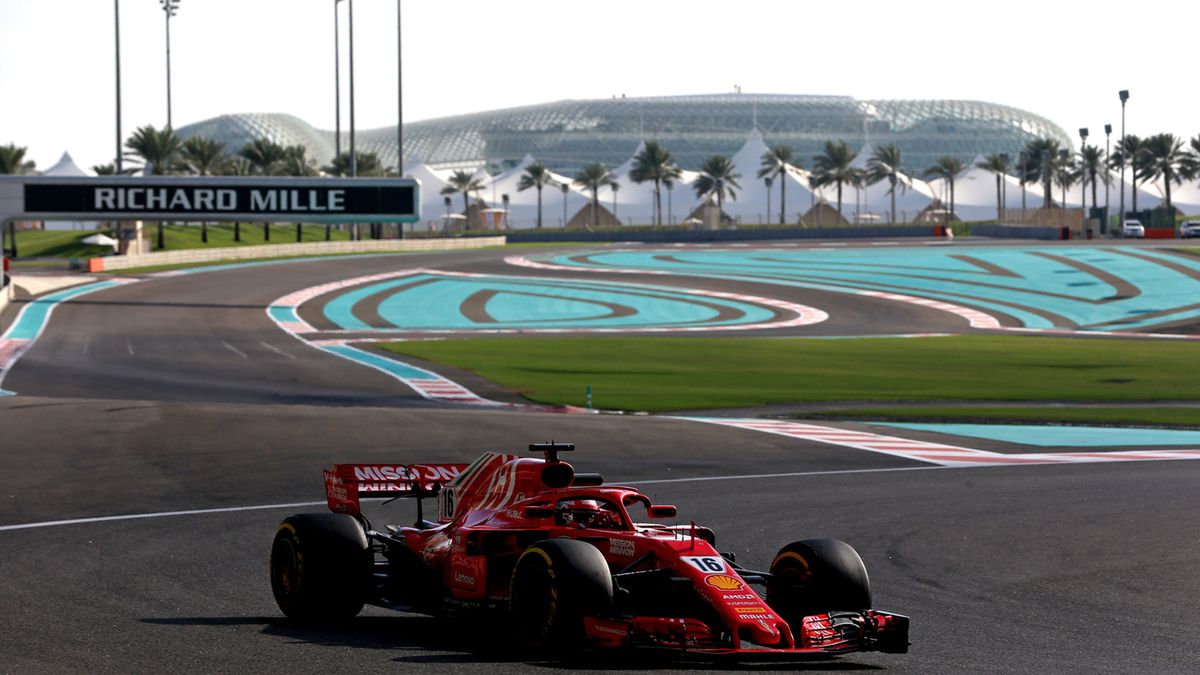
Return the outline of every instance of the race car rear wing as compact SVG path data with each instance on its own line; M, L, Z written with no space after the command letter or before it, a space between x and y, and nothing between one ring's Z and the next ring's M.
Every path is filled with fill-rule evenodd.
M324 472L327 502L332 512L360 515L360 498L399 498L406 497L419 498L435 496L443 486L456 478L467 468L468 464L418 464L410 465L380 464L339 464Z

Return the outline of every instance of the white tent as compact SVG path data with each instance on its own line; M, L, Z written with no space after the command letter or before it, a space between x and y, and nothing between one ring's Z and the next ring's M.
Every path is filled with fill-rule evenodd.
M68 152L64 152L59 161L49 168L42 172L42 176L60 176L79 177L94 176L94 173L86 171L78 166Z
M985 158L978 154L954 180L954 212L959 219L969 221L998 219L996 180L995 174L980 167ZM949 184L945 179L935 179L929 183L935 195L947 209L950 205ZM1020 195L1016 193L1015 209L1020 207ZM1014 195L1010 194L1005 201L1006 205Z
M861 170L866 170L868 164L874 152L872 145L868 142L863 146L850 163L850 167Z
M1200 182L1192 181L1185 181L1180 184L1171 184L1171 199L1172 205L1186 214L1200 214ZM1162 178L1150 183L1138 183L1138 209L1144 209L1165 205L1166 192ZM1119 174L1110 187L1110 207L1113 214L1119 209ZM1132 210L1132 197L1130 193L1129 175L1127 171L1126 178L1126 209ZM1099 196L1099 203L1103 204L1103 183L1099 183L1097 187Z
M903 173L898 173L895 194L896 222L911 222L919 214L930 205L934 198L934 190L929 184L922 180L914 178ZM886 179L862 189L862 215L857 219L861 222L888 222L892 221L890 188L892 184Z
M774 177L769 197L764 179L757 178L757 174L762 165L762 157L770 151L758 129L752 131L743 146L731 158L735 173L741 175L738 180L741 187L735 200L725 199L723 211L743 224L763 224L778 223L780 208L780 190L779 177ZM798 223L800 215L809 210L813 201L813 194L809 188L806 174L800 170L791 170L783 178L785 183L783 196L786 201L786 219L789 224Z
M1192 215L1200 214L1200 182L1194 181L1186 181L1179 185L1172 185L1172 205L1183 211L1185 214ZM1101 191L1104 186L1100 185Z
M447 184L446 180L448 176L443 172L438 171L422 163L411 162L405 165L403 172L404 176L418 180L420 184L421 221L413 224L412 228L427 230L441 224L445 221L446 209L441 191ZM461 210L461 206L455 210L452 195L452 213Z
M620 221L629 224L651 224L655 219L654 182L636 183L628 176L634 165L634 158L645 148L642 142L628 160L611 172L618 185L615 214ZM681 222L700 203L690 185L699 174L693 171L683 171L679 179L669 188L663 186L661 194L661 205L664 224ZM614 194L610 188L599 191L600 203L613 212Z
M537 161L528 153L519 164L490 179L483 190L484 200L497 209L503 207L504 194L509 196L508 215L508 226L513 229L536 228L538 215L538 189L531 187L523 191L519 189L520 182L528 167ZM551 172L551 180L541 190L543 227L560 227L589 202L590 196L576 185L570 177ZM562 189L563 184L567 186L565 198ZM566 221L563 220L564 206L566 211Z
M963 172L956 176L954 186L954 212L960 220L971 221L997 220L999 215L997 209L998 200L996 174L978 166L986 160L978 154ZM1007 209L1022 209L1022 192L1019 180L1011 175L1001 176L1000 197ZM1028 183L1025 187L1025 202L1028 209L1040 208L1042 204L1042 190L1040 184ZM947 180L936 179L928 183L933 195L948 207L950 198Z
M52 166L42 172L42 176L71 177L83 177L94 176L95 174L85 170L78 166L68 152L64 152L59 160ZM45 221L44 225L47 230L92 230L99 227L99 223L91 221Z

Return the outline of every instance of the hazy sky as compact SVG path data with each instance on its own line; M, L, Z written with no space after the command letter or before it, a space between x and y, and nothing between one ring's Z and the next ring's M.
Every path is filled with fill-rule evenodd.
M1048 117L1074 136L1085 125L1102 144L1105 122L1120 130L1119 89L1130 89L1126 132L1145 135L1165 131L1188 137L1200 134L1194 91L1196 80L1191 35L1200 23L1200 3L1151 0L1124 3L1009 0L1004 2L732 0L607 0L598 3L573 0L403 0L404 117L406 121L573 98L733 92L848 95L858 98L912 98L975 99L1016 106ZM171 25L173 118L176 127L227 112L286 112L326 129L334 128L334 0L185 0ZM112 0L0 0L0 144L25 145L40 169L50 166L67 149L83 167L112 161L115 152L114 9ZM166 122L164 14L157 0L120 0L124 136L141 125ZM394 124L397 116L396 0L355 0L356 125L360 130ZM347 2L342 2L343 130L349 125ZM1140 54L1118 45L1145 45Z

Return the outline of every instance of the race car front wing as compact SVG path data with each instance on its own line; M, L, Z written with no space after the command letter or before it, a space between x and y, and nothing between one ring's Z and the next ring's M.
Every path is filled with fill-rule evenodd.
M671 649L705 656L772 657L808 657L831 656L854 652L908 653L909 617L875 610L831 612L804 617L795 636L785 634L779 645L759 645L725 635L714 634L710 626L698 619L662 617L634 617L626 619L585 618L585 631L596 647L643 647Z

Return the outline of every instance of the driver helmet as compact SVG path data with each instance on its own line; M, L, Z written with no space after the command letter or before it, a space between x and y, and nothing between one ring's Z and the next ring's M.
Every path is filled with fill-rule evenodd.
M603 510L599 502L593 499L577 499L559 502L559 519L563 522L574 522L585 526L591 523Z

